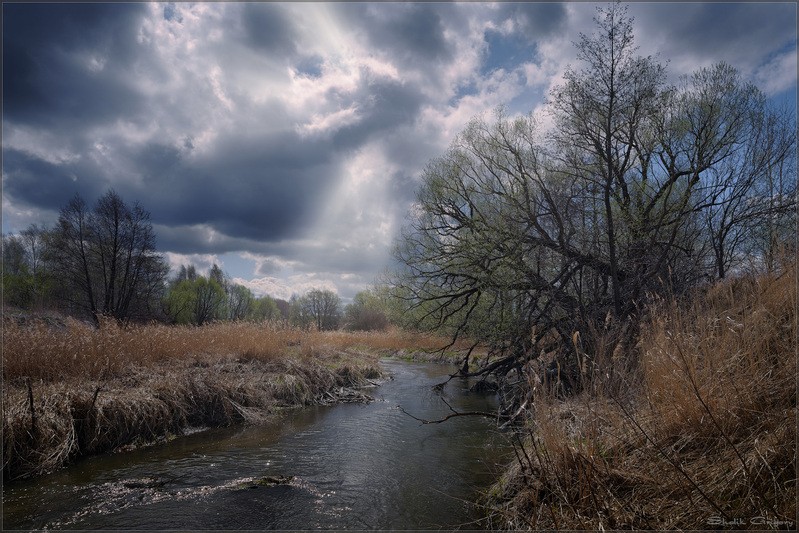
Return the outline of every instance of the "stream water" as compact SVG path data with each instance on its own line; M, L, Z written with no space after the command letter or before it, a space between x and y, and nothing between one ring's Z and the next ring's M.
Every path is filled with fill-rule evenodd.
M382 363L394 378L369 392L377 400L367 405L353 404L295 410L285 414L279 423L210 430L181 437L170 443L87 459L46 477L11 484L3 489L3 529L267 529L477 529L481 512L471 502L498 477L511 452L505 437L494 428L495 422L481 417L455 417L444 423L423 425L398 409L397 405L419 418L438 419L452 412L431 387L445 379L453 367L389 361ZM468 392L466 381L454 379L446 385L440 395L458 411L495 411L496 398ZM256 480L284 476L280 483L256 484Z

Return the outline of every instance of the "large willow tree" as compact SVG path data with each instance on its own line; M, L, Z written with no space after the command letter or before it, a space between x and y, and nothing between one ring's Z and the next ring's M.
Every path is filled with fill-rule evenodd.
M556 126L549 132L539 132L532 116L510 118L500 109L491 122L478 117L455 139L447 153L427 164L411 220L395 247L395 255L402 266L392 282L417 325L488 344L496 356L481 372L506 372L545 352L557 351L574 365L573 378L578 380L594 362L590 348L594 337L614 329L634 340L636 322L652 295L682 293L706 279L722 276L734 266L726 238L746 232L747 214L784 213L793 205L795 188L764 192L763 182L792 158L795 138L791 121L777 120L760 91L725 63L702 69L675 86L667 85L665 68L654 58L637 56L633 41L633 23L620 3L598 11L594 35L581 35L577 45L581 68L567 70L564 84L552 90L549 108Z

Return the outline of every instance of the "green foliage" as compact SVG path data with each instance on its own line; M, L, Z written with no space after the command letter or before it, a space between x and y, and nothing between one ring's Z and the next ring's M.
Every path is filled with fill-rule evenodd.
M22 239L14 235L3 235L2 242L2 259L3 273L11 275L22 275L27 273L28 269L28 257Z
M3 302L14 307L29 308L34 301L35 287L33 276L27 273L23 271L16 274L3 274L2 279L3 284L2 289L2 294Z
M258 298L254 299L251 312L249 316L252 320L259 321L279 321L284 319L283 315L279 309L275 300L268 296Z
M224 289L216 279L208 279L201 276L194 282L197 298L195 302L194 313L194 323L199 326L207 322L223 317L226 294Z
M352 302L345 307L346 328L351 330L370 331L381 331L387 329L389 324L387 295L374 289L367 289L356 294Z
M18 235L3 235L2 272L3 270L2 301L7 304L25 309L49 307L54 305L53 298L54 281L51 269L44 259L49 252L48 247L52 238L51 234L45 229L32 224Z
M268 296L256 297L249 288L231 281L218 265L213 264L207 277L199 275L194 265L181 265L170 285L163 302L164 312L172 323L200 325L209 321L229 320L234 321L280 321L287 318L279 308L278 301Z
M194 323L193 311L196 304L197 294L194 286L196 279L192 281L184 279L175 283L166 294L165 301L165 311L170 320L174 323L184 325Z
M251 291L247 288L241 285L235 284L226 284L227 291L227 318L231 320L242 320L250 318L253 312L255 304L255 299Z
M224 289L217 281L206 278L201 275L192 280L182 280L174 284L168 292L165 299L165 310L170 319L177 324L191 324L200 326L206 323L223 317L224 306L226 297Z

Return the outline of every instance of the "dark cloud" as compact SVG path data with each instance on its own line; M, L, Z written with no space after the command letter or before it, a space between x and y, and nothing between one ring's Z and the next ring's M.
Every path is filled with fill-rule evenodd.
M201 225L185 226L170 224L162 224L154 222L154 229L157 235L157 245L158 249L186 255L201 254L222 254L247 250L257 253L263 251L263 243L256 241L231 237L224 234L216 234L212 236L207 227Z
M357 30L363 32L372 47L411 68L423 68L426 64L443 62L452 59L453 55L452 45L445 39L444 32L445 28L443 19L456 11L456 7L443 4L421 3L392 3L378 4L344 3L339 7Z
M389 18L384 25L370 25L372 42L385 49L391 50L393 54L399 53L408 59L418 61L418 59L444 61L452 58L452 52L443 35L444 27L442 23L440 6L436 6L429 4L409 4L407 5L398 5L395 15Z
M169 146L149 146L136 155L136 165L145 175L144 189L158 188L159 194L150 201L154 221L169 225L210 224L220 231L234 237L264 240L277 240L295 236L307 227L323 196L335 183L338 161L334 149L320 142L301 138L293 132L268 138L252 139L235 135L221 141L212 155L191 160L184 158L180 150Z
M171 145L165 145L154 142L150 142L138 150L134 157L135 161L135 166L146 176L153 178L152 186L156 186L157 181L173 174L182 161L183 155L180 149ZM184 141L184 147L187 148L194 146L189 138Z
M282 6L278 4L257 2L242 4L241 17L242 24L245 31L246 42L253 48L274 54L285 56L292 56L297 50L297 46L294 25L291 18L286 14Z
M340 150L347 150L356 148L380 134L384 135L401 127L411 124L415 121L422 106L428 100L420 91L420 87L389 79L367 79L366 83L353 95L349 96L353 105L357 105L360 118L356 123L342 128L335 132L332 139L333 145Z
M783 36L796 26L796 4L786 3L773 8L781 10L784 16L774 16L773 11L766 17L761 5L757 3L689 3L684 5L666 4L653 6L653 12L649 13L650 26L659 20L663 32L667 33L673 40L690 49L710 53L716 53L736 42L740 43L755 39L766 39L770 41L776 36ZM679 24L662 23L679 20ZM730 36L737 36L731 42Z
M634 4L630 7L630 13L635 16L637 33L641 40L654 37L663 41L665 45L660 51L664 59L674 59L689 56L716 61L724 60L737 63L761 61L764 49L774 51L788 44L796 44L797 4L792 2L778 3L763 4L755 2L742 3L689 2L680 4L668 3Z
M517 3L500 3L503 18L515 21L517 34L524 37L529 41L536 41L561 30L564 26L567 18L566 7L564 3L538 2L521 2Z
M77 193L87 201L92 204L103 191L102 180L95 170L81 161L57 164L16 149L3 148L3 195L12 199L19 204L57 212Z
M3 6L4 22L3 26L4 41L25 44L36 49L53 49L73 50L92 49L99 47L112 47L116 56L127 57L125 50L130 39L135 39L139 23L146 10L145 5L134 3L73 3L69 4L51 3L9 3Z
M3 5L3 86L4 120L21 121L51 127L72 127L110 120L137 111L142 99L119 78L118 73L127 69L135 57L137 29L144 11L144 4L20 4ZM98 63L95 72L90 67L92 59Z

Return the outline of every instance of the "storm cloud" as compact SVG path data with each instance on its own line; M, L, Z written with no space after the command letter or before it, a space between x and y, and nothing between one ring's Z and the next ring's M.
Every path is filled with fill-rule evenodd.
M18 232L31 223L50 223L75 193L91 202L112 187L128 202L138 201L151 213L159 245L173 266L190 261L204 268L217 261L233 278L257 291L284 297L315 285L336 290L346 299L369 284L391 261L389 251L411 205L422 169L431 158L441 154L472 117L507 103L512 113L535 110L575 57L572 45L581 31L590 33L594 5L578 3L177 3L3 4L3 232ZM719 60L727 61L773 96L796 99L796 6L792 4L632 4L640 52L672 60L669 69L675 77Z

